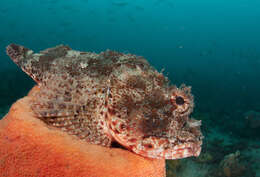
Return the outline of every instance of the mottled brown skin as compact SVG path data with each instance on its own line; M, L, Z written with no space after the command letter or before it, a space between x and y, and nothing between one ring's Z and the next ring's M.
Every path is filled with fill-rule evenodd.
M30 50L22 46L12 44L7 47L7 53L18 66L20 67L38 83L40 90L32 95L31 107L37 117L41 119L50 126L59 128L88 142L105 146L110 146L113 141L117 142L136 153L146 157L172 159L183 158L191 156L197 156L201 153L202 135L200 131L200 121L188 118L193 108L193 97L190 92L190 88L183 85L179 88L169 85L168 79L151 67L145 59L131 54L124 54L108 50L99 54L87 52L82 52L73 50L67 46L62 45L52 48L47 49L39 53L34 53Z

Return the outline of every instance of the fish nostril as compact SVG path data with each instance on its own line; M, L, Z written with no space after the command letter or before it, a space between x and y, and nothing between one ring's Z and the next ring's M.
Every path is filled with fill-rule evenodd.
M183 97L179 96L177 96L175 100L176 100L176 104L179 105L183 105L185 101L184 101Z

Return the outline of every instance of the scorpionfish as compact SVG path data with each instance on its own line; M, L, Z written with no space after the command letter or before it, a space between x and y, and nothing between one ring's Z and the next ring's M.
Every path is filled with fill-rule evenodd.
M50 127L59 129L84 141L94 144L110 147L113 143L117 143L127 149L135 153L145 157L163 159L178 159L192 156L196 156L200 155L203 136L200 130L201 122L190 117L194 107L193 95L191 93L191 88L183 84L179 87L170 84L169 79L152 67L145 58L131 54L127 54L109 50L99 53L76 51L65 45L59 45L55 47L46 49L36 54L31 50L23 46L15 44L10 44L6 49L7 53L14 62L37 83L39 90L33 94L30 102L30 106L35 116L44 122Z

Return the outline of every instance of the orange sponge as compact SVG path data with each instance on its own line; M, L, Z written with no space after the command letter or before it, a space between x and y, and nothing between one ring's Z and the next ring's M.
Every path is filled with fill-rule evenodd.
M108 148L96 145L89 144L65 133L61 131L47 127L42 121L34 117L32 112L28 106L29 96L17 101L11 108L9 112L0 122L0 176L11 177L37 176L38 177L84 177L127 177L160 177L165 176L165 161L145 158L123 149L115 148Z

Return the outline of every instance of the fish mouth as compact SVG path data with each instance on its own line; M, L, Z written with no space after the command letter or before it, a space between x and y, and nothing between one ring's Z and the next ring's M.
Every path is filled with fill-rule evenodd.
M151 158L162 159L180 159L195 156L193 157L197 157L200 155L201 149L201 142L188 142L182 144L176 145L170 148L165 148L165 146L152 147L148 147L144 146L144 148L140 148L136 147L132 149L134 152L140 155Z
M171 141L171 139L165 138L160 138L152 136L145 138L141 137L143 136L132 138L134 137L128 136L113 134L113 139L126 148L134 152L135 153L145 157L159 159L180 159L194 156L196 157L200 155L201 151L202 140L200 138L177 144L176 142Z

